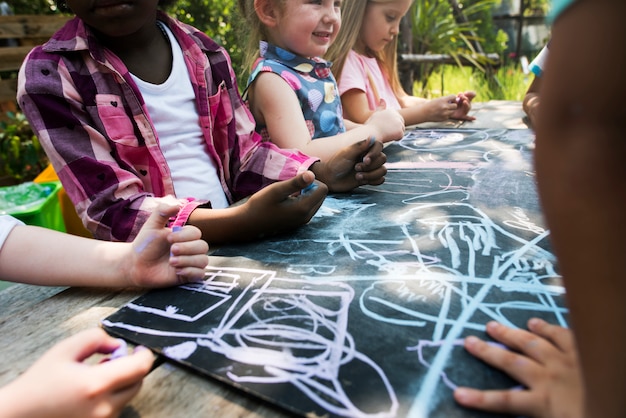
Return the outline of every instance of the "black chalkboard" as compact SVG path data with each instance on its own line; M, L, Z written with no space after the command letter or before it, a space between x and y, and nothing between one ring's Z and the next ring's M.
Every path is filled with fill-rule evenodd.
M330 196L311 222L294 232L254 243L220 248L212 256L205 283L148 292L103 321L104 328L111 333L146 346L201 373L226 382L301 415L401 417L477 417L490 415L461 408L452 399L452 389L459 384L481 388L508 388L518 385L504 374L471 357L462 347L462 339L470 334L485 338L485 325L490 319L521 328L533 315L564 326L568 325L563 289L539 207L532 166L533 133L528 130L417 130L408 132L403 140L386 146L389 171L384 186L360 188L352 193Z

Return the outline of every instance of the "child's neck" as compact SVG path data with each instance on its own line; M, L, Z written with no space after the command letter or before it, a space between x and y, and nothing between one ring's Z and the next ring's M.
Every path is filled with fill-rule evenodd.
M354 45L352 49L352 50L361 55L368 57L374 57L371 50L362 42L359 39Z
M130 37L134 39L118 38L107 42L107 47L113 51L124 63L129 71L136 76L145 81L154 84L160 84L167 80L171 72L172 66L172 48L168 37L163 28L157 23L151 30L142 32L142 36Z

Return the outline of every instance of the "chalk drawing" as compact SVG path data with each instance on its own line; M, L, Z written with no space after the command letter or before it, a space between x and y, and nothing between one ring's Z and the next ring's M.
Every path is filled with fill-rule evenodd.
M452 401L452 390L459 385L514 388L519 385L463 352L462 339L470 334L485 338L485 324L492 319L513 327L524 327L527 319L535 315L567 327L567 311L562 283L539 208L532 167L533 132L498 130L482 131L430 130L407 133L406 138L385 148L389 161L386 183L379 187L363 187L350 194L329 196L310 223L296 231L260 242L220 248L213 254L204 283L148 293L103 321L106 330L157 349L175 360L254 393L301 414L360 417L449 417L482 416L480 412L461 409ZM280 392L270 389L280 384Z

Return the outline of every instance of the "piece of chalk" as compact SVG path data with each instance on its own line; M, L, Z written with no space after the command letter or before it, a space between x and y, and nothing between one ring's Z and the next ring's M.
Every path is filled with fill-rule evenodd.
M182 226L173 226L172 228L172 232L177 232L181 230L182 230ZM174 255L170 250L170 257L173 257Z
M120 342L120 346L112 352L110 356L110 360L112 360L123 357L127 355L127 344L124 340L120 339L117 340Z
M311 183L301 190L301 194L304 194L313 190L317 187L316 186L314 182Z

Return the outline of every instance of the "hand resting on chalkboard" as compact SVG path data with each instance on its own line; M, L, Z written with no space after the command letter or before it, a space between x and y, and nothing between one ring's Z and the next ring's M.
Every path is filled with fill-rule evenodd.
M491 365L502 370L524 385L526 389L494 390L479 390L463 387L457 388L454 393L456 401L466 407L538 418L558 417L583 418L583 386L578 358L572 333L569 329L549 324L541 319L535 318L528 321L529 331L510 328L496 322L487 323L487 332L493 338L511 348L510 350L493 345L474 337L465 338L465 347L473 355Z

